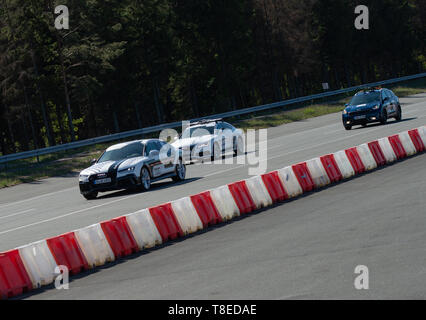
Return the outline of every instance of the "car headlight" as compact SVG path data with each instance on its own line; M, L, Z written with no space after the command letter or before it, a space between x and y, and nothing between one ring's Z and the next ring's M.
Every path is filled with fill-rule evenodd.
M87 175L80 175L79 178L79 182L88 182L89 178L88 180L89 176Z
M371 108L374 110L376 110L380 108L380 105L376 105Z
M135 170L135 166L131 167L129 167L125 169L119 170L120 173L125 172L133 172Z
M346 109L344 109L343 112L344 115L348 113Z

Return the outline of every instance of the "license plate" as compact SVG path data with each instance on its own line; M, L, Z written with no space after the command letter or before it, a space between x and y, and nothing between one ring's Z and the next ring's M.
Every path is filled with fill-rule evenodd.
M366 115L361 115L359 116L355 116L354 119L355 120L365 119L366 117Z
M102 184L109 183L111 182L111 178L106 178L102 179L99 179L94 181L94 184Z

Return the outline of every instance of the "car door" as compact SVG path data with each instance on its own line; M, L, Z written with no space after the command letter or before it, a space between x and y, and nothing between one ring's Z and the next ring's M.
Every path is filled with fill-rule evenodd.
M391 110L391 105L390 98L387 94L385 90L384 89L381 93L382 97L382 108L386 111L388 115L390 114L392 109Z
M158 177L162 175L164 170L164 165L161 163L159 155L159 147L154 140L152 140L147 142L145 150L145 153L148 158L148 165L150 169L152 177Z
M158 144L160 152L163 147L168 145L167 149L167 153L165 154L161 160L163 167L162 169L164 174L170 173L174 171L174 154L172 151L173 146L170 145L163 141L157 141L156 143Z
M396 112L396 102L393 95L392 94L389 90L386 90L386 93L389 99L389 110L388 114L390 115L394 115Z

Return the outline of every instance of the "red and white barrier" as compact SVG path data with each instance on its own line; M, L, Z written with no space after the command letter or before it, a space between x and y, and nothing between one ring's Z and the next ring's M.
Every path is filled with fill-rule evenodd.
M73 275L91 267L99 266L142 249L150 248L168 241L197 231L203 228L273 204L302 194L355 175L415 154L426 151L426 125L422 127L404 132L304 162L217 188L188 197L96 224L55 237L29 244L0 254L0 299L12 297L38 287L52 283L57 275L55 270L58 265L65 265Z

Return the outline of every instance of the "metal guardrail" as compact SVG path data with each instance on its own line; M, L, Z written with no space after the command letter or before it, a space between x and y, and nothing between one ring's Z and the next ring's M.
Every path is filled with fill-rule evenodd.
M178 121L139 129L83 140L64 144L40 149L17 153L0 157L0 163L6 163L11 161L29 158L51 153L59 152L86 146L118 140L143 134L157 132L167 128L175 128L180 127L182 122ZM362 89L366 87L371 87L395 83L410 80L426 77L426 72L414 75L408 76L381 81L347 88L318 94L286 100L269 104L237 110L198 118L192 119L189 121L196 121L213 118L227 118L256 112L271 109L282 107L288 105L327 97Z

